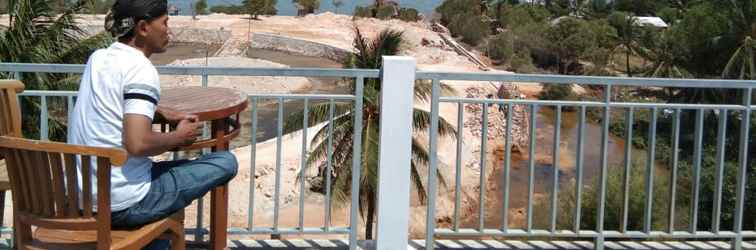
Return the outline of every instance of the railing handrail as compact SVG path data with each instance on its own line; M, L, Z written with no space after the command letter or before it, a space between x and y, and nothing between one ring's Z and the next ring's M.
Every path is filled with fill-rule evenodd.
M428 203L426 221L426 242L433 242L435 236L571 237L578 238L594 238L596 249L602 249L606 238L673 238L678 239L716 238L733 240L733 249L739 249L744 237L756 237L756 231L742 229L745 194L749 141L750 115L756 107L751 99L756 80L634 78L496 73L479 73L394 70L390 71L366 69L271 68L209 67L199 66L159 66L158 73L168 75L201 75L203 86L207 86L207 78L211 75L246 76L325 77L355 78L354 95L324 94L248 94L253 102L252 130L257 130L257 102L263 99L278 99L278 121L283 121L283 99L301 99L304 103L304 114L308 113L308 100L330 100L330 121L334 118L334 101L353 100L357 111L354 120L362 121L362 96L365 78L380 78L384 75L398 74L410 80L432 80L432 94L430 100L430 117L428 183ZM478 228L459 228L460 188L456 186L454 224L452 228L438 228L435 217L436 171L439 165L437 143L441 104L457 106L458 125L457 138L468 128L462 125L465 105L482 106L481 116L480 187L486 184L486 172L488 113L491 105L499 104L499 113L505 104L508 111L517 106L529 108L524 133L530 134L527 162L528 178L527 222L525 229L509 228L506 211L499 228L490 228L484 221L485 188L480 189ZM574 230L557 229L557 220L559 184L551 186L550 228L545 229L534 226L533 217L536 129L537 109L544 106L554 106L555 123L561 124L562 109L566 107L579 107L579 116L577 132L575 210L566 212L573 214ZM604 223L607 198L608 149L612 111L626 112L625 141L632 139L634 113L646 109L650 112L648 147L645 153L645 200L642 230L627 227L629 189L625 188L622 213L624 220L618 231L604 229ZM723 172L718 171L713 226L708 230L697 230L701 160L702 156L703 117L711 110L743 116L739 128L737 189L732 231L720 227ZM441 96L442 81L505 82L596 85L604 88L604 100L571 101L553 100L535 100ZM612 91L620 89L612 86L691 88L721 88L743 91L743 101L724 104L665 103L658 100L631 102L613 99ZM601 162L597 167L598 203L595 228L581 231L581 196L584 191L583 176L584 153L586 114L587 107L601 111L601 141L599 150ZM693 182L695 193L691 195L692 222L687 230L674 227L675 220L677 176L681 115L685 111L694 111L696 116L693 164L694 173ZM673 150L670 204L653 204L655 167L656 150L658 116L668 111L673 122ZM299 233L349 233L350 242L356 242L356 223L344 228L331 227L327 222L324 230L304 227L300 211L300 228L280 228L275 220L273 227L253 227L252 218L247 229L228 229L239 234L269 233L274 234ZM85 65L52 64L0 63L0 72L25 72L82 73ZM506 150L504 169L505 183L503 211L509 210L509 171L511 167L512 115L507 115ZM724 169L725 133L728 129L726 116L718 116L719 122L717 140L717 168ZM556 124L553 128L552 183L559 183L559 159L561 126ZM653 227L653 206L669 205L668 224L666 231ZM49 91L27 90L21 96L65 96L70 109L77 91ZM629 182L632 146L624 151L624 169L623 182ZM461 140L457 140L456 179L461 178ZM362 124L358 121L353 128L356 141L361 141ZM42 112L40 130L47 132L47 112ZM282 124L278 123L277 151L281 151ZM358 189L359 172L352 175L353 189ZM356 222L357 210L353 206L350 212L350 223ZM360 171L359 156L352 163L353 171ZM360 143L351 149L356 156L361 152ZM42 111L47 109L46 98L41 98ZM307 144L307 130L303 130L303 145ZM253 148L251 159L254 173L255 152ZM301 151L303 159L308 151L305 145ZM251 191L250 208L254 207L252 203L255 191ZM408 123L392 117L390 122ZM358 203L357 196L352 195L352 204ZM251 144L256 145L256 137L252 136ZM434 244L427 244L425 249L432 249ZM276 165L278 170L281 161L277 158ZM302 124L308 124L306 114ZM198 224L197 235L203 227ZM331 218L329 210L324 218ZM394 84L398 81L384 78ZM277 202L274 210L279 211Z
M272 75L281 76L308 77L306 76L319 77L354 77L379 78L379 70L375 69L333 69L311 68L272 68L250 67L239 67L185 66L156 66L158 73L168 75L200 75L253 76L268 76ZM85 65L79 64L44 64L22 63L0 63L0 72L34 72L57 73L81 73L85 70Z
M487 72L471 73L463 72L417 71L417 79L438 79L464 81L491 81L526 82L535 83L546 82L552 84L583 84L590 85L675 87L688 88L722 88L737 89L756 88L756 80L700 79L633 78L623 77L580 76L533 74L517 74L502 72L497 73ZM270 68L248 67L178 66L157 66L158 73L169 75L220 75L243 76L267 76L273 74L277 76L353 77L379 78L380 69L333 69L311 68ZM80 73L84 71L85 65L79 64L45 64L23 63L0 63L0 72L35 72L58 73Z

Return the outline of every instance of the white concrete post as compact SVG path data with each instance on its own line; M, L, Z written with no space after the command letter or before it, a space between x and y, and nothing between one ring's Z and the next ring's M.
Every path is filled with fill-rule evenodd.
M410 57L383 56L381 104L380 131L380 147L378 199L377 250L388 250L407 249L408 243L408 232L410 185L410 174L414 88L416 65L415 59Z

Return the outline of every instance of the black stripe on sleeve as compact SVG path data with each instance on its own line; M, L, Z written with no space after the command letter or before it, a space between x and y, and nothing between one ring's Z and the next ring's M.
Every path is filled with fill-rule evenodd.
M124 100L131 99L139 99L147 101L152 103L155 105L159 104L158 103L157 100L150 96L145 94L137 93L128 93L124 94Z

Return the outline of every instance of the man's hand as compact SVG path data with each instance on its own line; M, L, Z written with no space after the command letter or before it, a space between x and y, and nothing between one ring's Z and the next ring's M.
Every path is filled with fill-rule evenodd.
M196 117L196 116L183 112L173 109L160 106L158 106L156 114L158 115L157 118L172 123L178 122L182 120L187 119L192 116Z
M175 132L182 142L182 146L186 146L190 145L196 141L197 137L202 135L202 124L196 115L188 115L181 119L176 128Z
M123 145L130 156L154 156L179 147L190 145L194 142L201 133L202 124L195 115L188 115L183 119L180 120L175 131L168 133L157 132L152 130L152 122L149 117L143 115L133 114L124 114L124 120Z

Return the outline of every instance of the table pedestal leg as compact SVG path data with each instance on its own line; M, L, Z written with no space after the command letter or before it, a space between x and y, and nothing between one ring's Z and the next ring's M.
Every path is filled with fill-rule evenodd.
M212 250L216 250L225 249L227 241L227 227L228 223L227 218L228 214L228 184L214 188L211 192L210 244ZM220 139L224 137L228 129L228 124L225 119L221 119L212 121L212 137L216 139ZM211 150L216 151L220 151L227 150L229 146L227 142L220 142Z

